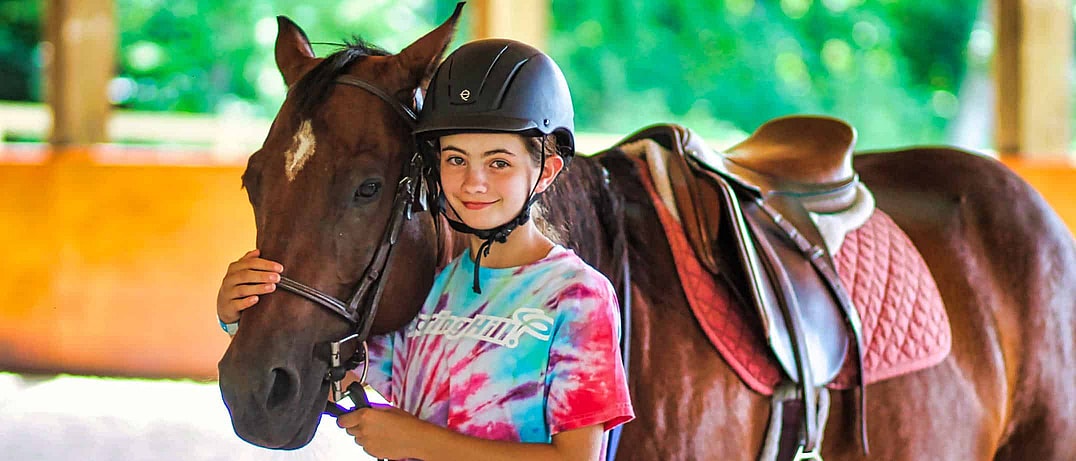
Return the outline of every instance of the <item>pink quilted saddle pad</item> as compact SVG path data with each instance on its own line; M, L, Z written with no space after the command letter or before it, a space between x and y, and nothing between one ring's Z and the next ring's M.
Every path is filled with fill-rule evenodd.
M834 257L838 272L861 317L863 329L865 382L869 384L937 365L947 357L951 348L951 333L948 319L940 294L925 262L905 233L883 211L877 210L863 227L847 235L839 252ZM769 396L784 375L757 326L759 320L747 317L758 315L735 302L727 286L719 282L701 266L680 225L657 196L644 164L639 169L670 243L679 276L691 308L703 331L725 360L750 388ZM830 388L844 389L854 386L856 373L851 355Z

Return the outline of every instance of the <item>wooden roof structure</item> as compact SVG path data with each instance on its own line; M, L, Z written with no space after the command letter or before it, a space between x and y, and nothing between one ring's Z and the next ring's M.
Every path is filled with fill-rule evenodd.
M995 139L1001 156L1022 156L1072 163L1076 158L1071 151L1071 69L1073 62L1073 0L994 0L991 5L996 26L996 54L993 72L996 91ZM106 141L109 110L107 87L112 76L117 34L114 0L53 0L47 3L47 92L53 118L50 140L55 146L82 145ZM547 41L552 0L474 0L468 6L475 38L498 36L519 39L543 48Z

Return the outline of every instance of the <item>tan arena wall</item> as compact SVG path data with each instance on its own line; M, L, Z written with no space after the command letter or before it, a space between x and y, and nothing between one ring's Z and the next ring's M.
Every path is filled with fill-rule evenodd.
M105 161L94 151L73 151L24 163L0 163L0 278L0 369L25 372L215 379L217 362L229 342L216 323L214 312L215 295L227 264L255 245L252 213L240 185L241 167L118 164L114 156ZM1076 229L1076 168L1060 165L1005 162L1034 185L1057 210L1070 229Z

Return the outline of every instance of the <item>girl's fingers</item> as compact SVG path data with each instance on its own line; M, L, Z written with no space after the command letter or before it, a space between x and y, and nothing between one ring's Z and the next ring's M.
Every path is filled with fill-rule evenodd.
M258 296L252 296L250 297L229 301L221 312L218 312L218 316L224 323L233 323L239 320L241 312L251 307L256 304L258 300Z
M280 276L277 272L257 271L249 270L251 271L243 271L236 273L232 280L235 285L244 284L271 283L275 283L280 281Z
M243 263L260 255L260 250L255 249L249 251L245 253L237 260L229 264L229 268L228 272L232 272L234 267L235 268L243 265Z
M240 299L252 296L268 293L275 291L276 285L274 284L251 284L247 285L238 285L234 291L235 295L231 297L234 299Z
M236 308L237 312L242 311L254 305L258 302L259 298L258 296L251 296L244 298L240 299L233 303Z
M284 267L275 261L259 258L247 258L232 263L229 267L229 273L238 272L244 270L254 270L274 272L282 272Z
M254 283L274 283L280 281L280 275L279 271L273 270L262 270L247 268L231 268L222 281L222 286L230 286Z

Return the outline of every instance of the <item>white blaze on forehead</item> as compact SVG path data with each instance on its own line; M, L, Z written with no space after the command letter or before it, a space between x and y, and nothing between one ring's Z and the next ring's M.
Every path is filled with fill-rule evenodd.
M289 182L293 181L308 159L313 156L316 146L315 138L312 132L310 120L304 120L293 138L293 142L288 150L285 154L285 172Z

